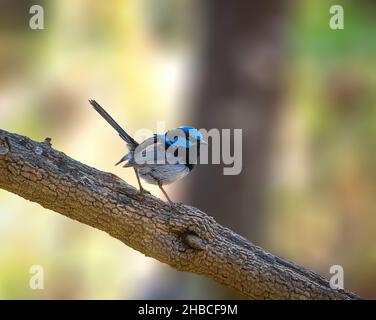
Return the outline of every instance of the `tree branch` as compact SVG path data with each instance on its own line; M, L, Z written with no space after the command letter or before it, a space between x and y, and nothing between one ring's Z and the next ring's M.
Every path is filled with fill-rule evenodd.
M182 271L187 271L210 277L216 281L234 289L249 298L264 299L359 299L355 294L342 290L331 289L326 279L293 263L268 253L230 230L220 225L211 217L197 209L186 205L179 205L176 212L170 212L169 206L152 195L147 195L142 199L137 190L113 174L100 171L79 162L52 148L48 138L43 142L36 142L26 137L0 130L0 187L68 217L106 232L132 248Z

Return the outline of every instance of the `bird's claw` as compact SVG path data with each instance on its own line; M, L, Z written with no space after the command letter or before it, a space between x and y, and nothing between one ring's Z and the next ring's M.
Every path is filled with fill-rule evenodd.
M142 189L141 188L140 193L145 195L146 194L151 194L148 190L144 189Z
M146 194L150 194L148 195L152 194L148 191L144 189L140 189L139 193L138 194L139 199L140 197L140 201L144 201L145 199Z

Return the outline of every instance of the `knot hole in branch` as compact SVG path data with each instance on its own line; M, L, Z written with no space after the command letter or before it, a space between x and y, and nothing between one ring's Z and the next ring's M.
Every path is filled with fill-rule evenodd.
M183 242L191 248L198 250L206 250L207 248L207 244L195 233L191 231L190 231L182 234L182 238Z

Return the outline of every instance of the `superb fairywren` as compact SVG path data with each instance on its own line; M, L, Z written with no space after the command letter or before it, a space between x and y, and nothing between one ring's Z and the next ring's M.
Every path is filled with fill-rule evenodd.
M125 162L124 167L133 167L135 172L141 193L147 192L141 185L140 178L148 183L156 185L160 188L171 205L173 205L173 203L163 188L163 186L174 182L182 178L191 172L197 162L201 145L206 143L203 138L201 133L195 128L187 126L177 128L177 129L168 131L164 134L155 134L141 143L136 142L130 135L126 133L108 113L94 100L89 100L90 103L99 114L117 131L120 136L127 144L129 151L116 165Z

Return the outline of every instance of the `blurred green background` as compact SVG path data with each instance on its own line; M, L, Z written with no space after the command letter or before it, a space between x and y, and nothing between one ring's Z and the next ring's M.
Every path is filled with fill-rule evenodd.
M166 189L173 199L197 206L221 222L273 253L292 260L328 277L331 265L343 265L345 287L367 298L376 298L376 72L375 1L328 1L254 1L194 0L52 1L0 0L0 128L41 141L51 136L53 146L80 161L105 171L110 171L136 186L133 170L118 168L113 165L125 153L125 145L89 106L87 99L97 99L132 134L142 127L156 131L157 121L165 121L168 129L187 124L202 128L243 128L243 174L234 177L222 176L222 166L201 165L189 176ZM236 295L200 276L179 273L166 266L131 249L104 233L73 221L0 189L0 299L65 299L232 298ZM345 12L345 30L331 30L329 9L332 4L342 4ZM29 29L29 9L34 3L44 7L45 30ZM43 265L45 275L44 290L30 290L30 266ZM163 198L158 189L148 186L148 190Z

